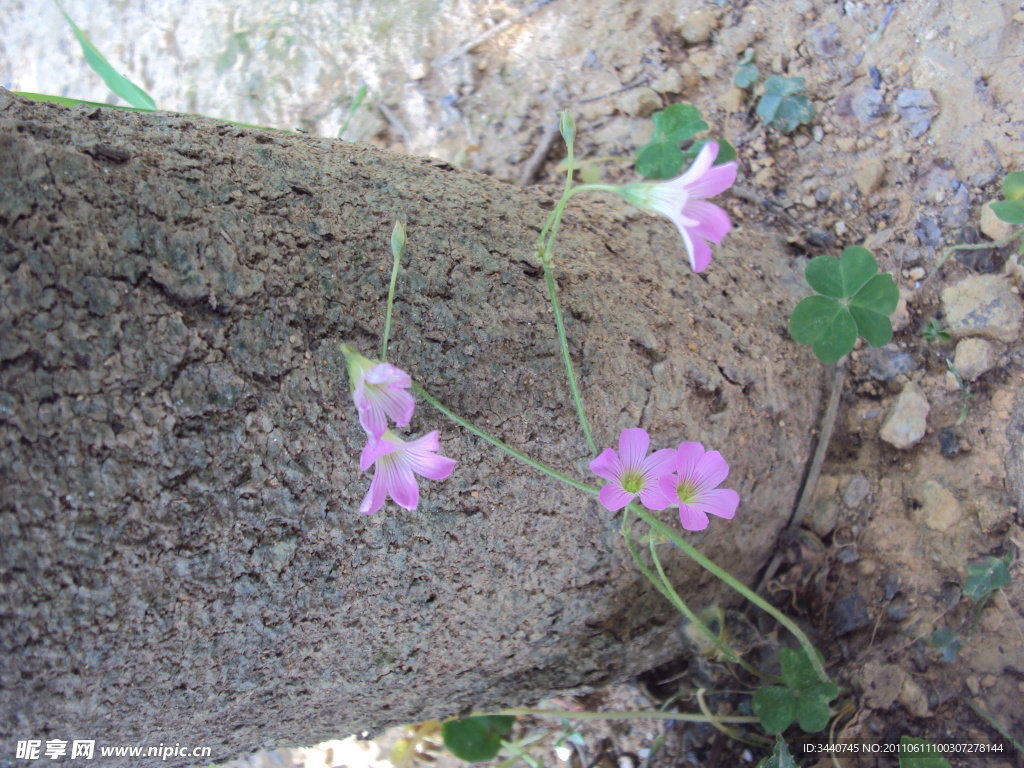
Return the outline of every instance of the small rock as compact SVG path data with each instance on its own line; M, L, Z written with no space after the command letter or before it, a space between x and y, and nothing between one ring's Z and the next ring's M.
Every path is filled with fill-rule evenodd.
M957 455L960 450L959 439L953 427L945 427L939 432L940 450L944 457L951 458Z
M873 380L890 381L901 375L916 370L917 366L912 356L908 353L898 349L892 345L878 348L869 348L864 354L864 358L869 367L869 375Z
M876 89L880 88L882 83L882 75L876 66L869 66L868 71L870 79L871 79L872 87Z
M971 218L969 190L965 185L961 184L956 191L950 204L946 206L943 212L943 217L947 225L951 227L963 227L969 222Z
M952 493L936 480L926 480L917 488L916 495L921 506L915 511L914 518L932 530L941 532L947 530L956 524L961 518L962 514L960 504Z
M954 366L963 380L968 381L974 381L994 366L996 361L996 351L992 344L984 339L976 338L968 338L960 341L957 345L954 360ZM959 389L959 384L951 371L946 374L946 390L955 391Z
M865 158L860 164L858 169L854 175L854 179L855 183L862 195L866 196L877 190L881 185L884 179L886 171L884 162L879 158Z
M827 231L814 227L810 227L805 238L809 244L819 248L830 248L835 241L835 237Z
M931 716L927 699L927 694L920 684L912 677L908 675L904 680L903 685L900 691L898 698L899 703L906 708L912 716L922 718Z
M681 25L680 32L684 40L690 45L707 42L718 25L718 18L711 11L698 11L688 15Z
M834 23L828 23L809 31L808 38L811 46L814 52L820 56L828 58L833 56L838 51L839 47L838 34L839 36L839 27Z
M683 92L684 86L682 77L674 67L669 67L660 77L651 84L652 89L659 93L663 93L677 94Z
M1010 343L1016 340L1020 332L1024 310L1019 296L1015 294L1009 282L996 275L980 275L967 278L942 290L941 297L949 330L956 337L979 336Z
M912 268L908 271L908 275L911 279L916 281L925 278L926 272L924 268L920 266L917 266Z
M980 694L980 684L976 675L969 675L965 678L965 682L970 692L974 697Z
M842 493L842 499L844 504L851 509L855 509L859 507L867 497L870 491L870 483L868 479L861 475L854 475L848 482Z
M866 88L854 95L850 103L851 111L861 124L869 124L888 114L888 107L885 103L881 92L875 88Z
M817 202L823 204L828 202L831 197L831 190L827 187L819 187L814 191L814 196Z
M773 168L769 167L764 167L754 175L754 181L757 186L768 188L771 185L774 172Z
M888 664L875 660L869 660L864 666L860 673L855 675L855 680L860 683L863 693L863 701L865 706L874 710L884 711L890 709L902 688L908 673L896 664Z
M931 406L918 384L910 382L903 389L892 408L879 433L881 439L902 450L910 448L924 436L927 426L927 416Z
M994 241L1003 239L1009 236L1015 230L1014 226L999 219L991 209L992 203L997 201L988 201L982 206L980 220L980 229L982 233L990 239Z
M942 237L942 233L934 217L922 217L918 221L914 231L916 235L922 244L930 246L937 246L941 243Z
M905 621L909 615L909 604L907 598L900 597L893 600L886 608L886 614L889 619L893 621L900 622Z
M648 87L641 87L627 91L617 99L616 106L622 112L629 115L641 117L647 117L663 107L662 99L656 91Z
M915 138L919 137L927 131L935 114L937 114L938 108L931 91L927 89L905 89L897 96L896 107L899 116L910 124L910 135Z
M831 613L832 620L835 626L835 635L839 637L850 633L869 625L871 621L864 602L858 593L854 592L846 595L837 601Z
M823 537L831 533L838 523L840 510L835 498L838 488L838 477L823 475L819 477L806 522L807 527L818 536Z
M888 573L883 579L881 584L883 592L883 596L886 601L892 601L901 590L901 580L898 574L894 573Z

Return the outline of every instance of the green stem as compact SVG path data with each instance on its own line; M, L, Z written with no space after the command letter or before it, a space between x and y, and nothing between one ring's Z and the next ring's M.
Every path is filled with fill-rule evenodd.
M549 262L545 261L542 264L555 319L562 357L578 417L589 447L593 455L597 455L599 450L593 437L587 419L569 351L562 313L557 295L557 289L552 268Z
M416 382L412 382L412 389L418 394L429 404L453 421L475 435L531 467L548 475L579 490L595 495L599 494L599 489L574 480L529 457L488 434L454 413L443 405Z
M999 240L985 243L971 244L960 244L951 246L946 249L927 279L929 279L937 273L945 263L955 252L960 251L980 250L1001 247L1024 235L1024 229L1020 229Z
M392 309L402 252L398 251L394 255L386 308L385 324L382 341L381 362L386 362L386 357L388 345L392 315Z
M652 537L649 544L650 552L660 579L667 591L663 591L674 605L684 616L707 636L718 650L730 661L737 664L750 673L763 679L770 678L741 657L703 622L698 617L688 606L672 585L665 572L656 551L657 541Z
M694 547L648 512L634 505L633 512L650 525L652 529L669 539L706 570L724 582L747 599L772 616L796 637L808 658L817 675L822 682L831 682L819 659L815 648L800 628L781 612L701 553Z

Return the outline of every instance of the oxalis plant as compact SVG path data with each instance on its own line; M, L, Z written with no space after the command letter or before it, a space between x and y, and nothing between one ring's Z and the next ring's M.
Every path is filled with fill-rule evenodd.
M579 424L593 457L588 467L602 483L584 482L568 477L500 441L444 406L440 400L386 358L398 268L408 239L404 226L396 223L391 239L393 266L379 359L370 359L348 344L342 344L353 398L367 440L360 456L360 470L375 472L358 511L370 515L382 510L388 498L406 510L416 510L420 492L417 477L442 481L455 470L457 460L441 455L437 430L415 438L402 438L395 432L411 425L416 405L414 394L459 426L552 479L592 495L609 511L622 513L621 531L631 556L645 576L691 622L706 635L725 659L768 681L783 683L754 697L755 716L718 717L713 715L654 712L631 713L627 716L723 723L762 722L773 734L797 717L804 729L826 727L830 702L839 692L825 672L822 659L803 632L783 614L697 550L675 526L666 525L654 513L671 508L677 511L681 531L700 531L708 527L711 515L727 521L735 516L741 499L734 490L722 487L730 468L722 454L690 439L650 452L650 437L643 427L623 429L616 448L599 446L593 438L571 359L553 270L555 242L565 208L574 196L587 192L615 193L643 210L669 218L676 225L695 273L707 269L713 256L709 242L718 245L733 226L726 212L706 199L724 192L735 180L738 166L732 160L716 165L720 143L703 141L688 171L668 181L640 181L624 185L573 184L575 124L568 112L561 114L560 131L568 149L564 192L538 236L535 253L544 273L564 365ZM659 545L671 543L790 630L800 649L781 651L782 679L766 675L734 651L693 612L669 581L659 557ZM492 759L505 745L516 715L578 717L581 713L513 709L445 721L441 731L446 745L455 755L472 762ZM672 116L661 123L662 135L675 143L685 131L669 130ZM631 532L635 518L646 524L648 533L640 539ZM640 541L648 548L653 568L639 554Z

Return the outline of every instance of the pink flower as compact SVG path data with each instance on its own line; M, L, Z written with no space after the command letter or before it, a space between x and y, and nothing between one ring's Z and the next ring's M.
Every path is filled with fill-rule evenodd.
M381 508L389 495L403 509L415 510L418 504L419 492L415 474L434 480L439 480L449 477L455 466L456 460L436 454L439 449L438 431L434 431L407 443L403 442L389 430L379 439L370 438L363 450L360 459L360 469L364 471L375 464L376 468L370 487L359 508L359 513L372 514Z
M361 425L372 441L381 437L388 428L387 417L391 418L399 428L409 425L416 403L411 394L406 391L411 385L411 379L407 373L393 365L369 360L347 345L342 343L341 347L347 363L350 382Z
M650 441L648 433L643 428L629 428L622 431L619 441L619 456L610 447L590 462L590 469L599 476L611 481L602 488L599 494L599 500L609 511L619 511L639 495L644 506L654 510L662 510L672 503L658 485L659 478L671 472L675 451L667 449L657 451L650 456L646 456Z
M686 442L680 444L674 458L674 474L667 474L659 479L660 488L674 503L678 502L682 527L690 531L704 530L709 524L708 513L727 519L733 518L739 502L739 495L733 490L716 488L728 476L729 467L718 451L706 452L700 443Z
M719 148L716 141L708 141L701 150L690 168L682 175L672 180L661 182L636 182L621 188L620 192L627 201L645 210L666 216L675 224L683 239L694 272L700 272L709 265L712 255L707 240L719 245L732 226L725 210L703 200L721 193L734 183L738 167L733 161L712 167Z

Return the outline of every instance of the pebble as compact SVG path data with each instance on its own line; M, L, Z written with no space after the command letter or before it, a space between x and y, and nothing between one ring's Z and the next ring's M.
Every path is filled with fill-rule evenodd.
M854 181L861 194L866 196L874 192L881 186L886 174L885 164L881 158L871 157L862 160L854 176Z
M834 236L827 231L814 227L808 229L806 237L808 244L821 248L826 248L830 247L834 244L835 240Z
M885 103L882 93L877 88L865 88L853 96L850 105L852 111L857 120L863 124L869 124L885 116L888 112L888 107Z
M843 502L848 508L853 509L860 507L870 492L870 483L868 479L861 475L855 475L849 479L842 493L842 498Z
M812 129L812 136L815 141L820 143L823 139L825 134L825 130L819 125L815 125Z
M899 116L910 124L910 135L915 138L919 137L927 131L933 118L938 111L938 107L930 89L905 89L898 94L896 101L896 108Z
M914 233L923 245L932 246L938 246L942 240L942 233L934 217L924 217L918 220Z
M926 274L925 268L918 266L912 268L908 271L909 277L914 280L920 280L924 278Z
M835 528L838 523L840 510L835 498L838 488L838 478L826 475L821 475L817 484L806 524L809 529L820 537L828 536Z
M836 637L845 635L869 625L871 621L864 602L858 593L854 592L841 597L836 603L831 613Z
M691 45L707 42L718 25L718 19L712 12L703 10L692 13L683 21L680 32L684 40Z
M1009 236L1016 228L1012 225L999 219L991 209L991 203L997 201L988 201L982 206L980 218L980 232L994 241L1003 239Z
M926 480L917 487L916 496L921 506L914 511L914 518L932 530L940 532L946 531L960 521L962 514L960 504L954 495L940 483L935 480Z
M879 437L900 450L906 450L921 440L927 430L927 417L930 406L924 393L917 384L910 382L902 390L880 430Z
M889 619L893 621L900 622L905 621L909 615L909 604L906 598L901 597L892 601L886 608L886 614Z
M873 379L881 381L891 381L901 374L909 373L918 367L910 354L891 345L878 348L870 348L864 353L864 358L869 367L869 376Z
M883 596L886 601L892 601L901 590L901 580L898 574L894 573L888 573L882 580L881 585L883 592Z
M1020 298L1013 290L1009 282L997 275L979 275L966 278L942 291L941 298L944 308L947 326L954 337L979 336L1010 343L1016 340L1020 332L1024 311Z
M928 717L931 715L927 700L927 694L920 684L912 677L908 675L905 679L897 699L900 704L903 705L912 716L921 718Z
M641 117L647 117L663 107L662 99L656 91L648 87L642 87L627 91L617 99L616 106L622 112L629 115Z
M831 197L831 190L827 187L819 187L814 191L814 196L817 202L823 204L828 202Z
M651 84L652 89L659 93L667 93L676 94L681 93L684 89L684 84L683 79L679 72L674 67L669 67L660 77Z
M953 196L952 201L945 208L943 212L943 217L947 225L951 227L963 227L971 220L970 199L970 195L969 190L966 185L960 184Z
M954 358L954 366L964 381L974 381L994 366L996 361L996 349L990 342L980 338L968 338L960 341L957 345ZM955 391L960 388L952 372L947 372L945 384L948 391Z
M951 458L957 455L960 450L959 439L953 427L945 427L939 432L940 450L943 456L947 458Z

